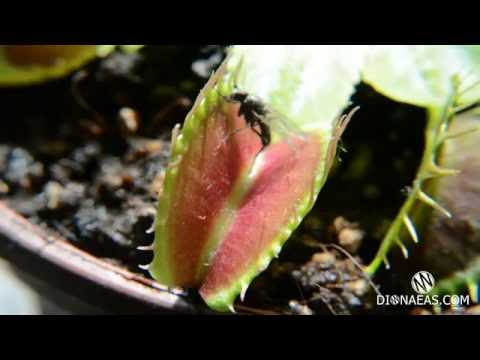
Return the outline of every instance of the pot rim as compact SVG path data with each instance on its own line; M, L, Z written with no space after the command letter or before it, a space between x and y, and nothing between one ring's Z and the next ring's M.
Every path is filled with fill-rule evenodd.
M32 223L0 201L0 235L20 247L61 268L66 271L98 284L118 294L138 300L144 304L176 312L187 313L196 313L205 311L200 306L190 303L186 298L186 293L181 289L171 289L139 274L134 273L99 258L78 248L56 233L47 231Z

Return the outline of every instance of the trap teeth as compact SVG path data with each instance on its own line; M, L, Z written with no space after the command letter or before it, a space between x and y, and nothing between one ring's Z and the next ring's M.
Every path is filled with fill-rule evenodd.
M416 231L415 227L413 223L408 215L404 215L403 218L404 225L405 225L411 237L416 244L419 242L418 235Z
M199 104L197 109L196 111L196 115L202 120L208 116L208 106L207 102L205 98L203 98Z
M401 240L397 238L396 240L397 244L400 248L405 259L408 259L409 255L408 250L405 246L401 241Z
M440 205L440 204L430 197L424 192L420 191L418 195L418 198L425 203L433 208L437 210L449 218L452 218L452 214L447 210Z
M156 225L157 221L157 219L155 218L151 225L145 232L146 234L150 234L154 232L155 230Z
M246 292L248 288L248 284L246 283L244 284L242 284L240 296L240 299L243 303L246 293Z
M383 262L385 266L386 271L387 270L390 270L390 264L387 258L385 257L383 258Z
M279 258L278 257L280 253L282 248L281 244L277 243L275 244L274 245L272 251L273 251L273 255L275 258Z
M154 231L155 227L152 225L152 226L144 232L147 234L152 234Z

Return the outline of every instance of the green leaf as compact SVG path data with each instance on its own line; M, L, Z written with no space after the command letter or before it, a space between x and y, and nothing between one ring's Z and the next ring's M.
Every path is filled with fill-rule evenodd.
M480 97L480 46L437 46L429 45L393 46L372 46L362 72L364 81L372 86L381 93L397 101L428 108L432 107L441 107L449 95L451 90L452 77L458 77L461 86L459 91L470 89L458 97L458 103L463 104L475 101Z
M75 70L97 57L101 57L106 56L114 50L115 45L9 45L7 46L0 46L0 86L23 86L43 82L48 80L65 76ZM128 51L134 50L131 46L127 46Z
M418 202L423 202L439 211L446 217L450 216L449 210L442 207L422 189L426 180L457 174L456 169L441 168L437 163L437 156L447 138L450 124L455 115L456 111L480 100L480 46L379 46L371 48L363 70L363 79L381 93L397 101L427 108L428 117L425 132L425 148L412 188L398 214L389 228L375 257L367 269L368 274L374 274L382 262L388 264L387 254L395 243L401 246L406 231L417 243L418 239L415 223L411 220L412 214Z

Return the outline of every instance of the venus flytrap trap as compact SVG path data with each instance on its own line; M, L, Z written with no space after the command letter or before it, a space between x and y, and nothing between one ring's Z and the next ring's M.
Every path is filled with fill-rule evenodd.
M445 218L434 212L428 212L420 208L416 213L425 240L421 250L421 257L422 263L433 271L439 280L432 293L437 295L454 294L459 294L466 291L470 294L471 301L479 302L478 283L480 279L480 263L478 242L480 238L480 224L478 220L480 216L480 158L478 149L480 142L480 117L470 112L454 118L446 141L439 155L439 164L457 169L461 172L456 177L447 177L435 179L428 184L429 191L434 194L438 202L449 208L452 214L451 218Z
M444 145L455 136L462 136L470 132L451 133L450 126L456 115L475 106L480 98L480 47L458 46L399 46L395 47L373 46L344 47L326 46L235 46L230 49L229 56L203 89L187 118L181 132L173 138L172 153L159 204L154 243L154 260L148 267L154 279L166 285L197 288L208 305L217 311L234 311L233 302L239 294L242 301L253 278L267 268L272 258L280 253L282 246L312 207L329 173L337 148L337 143L352 114L339 117L362 74L363 80L381 93L395 100L423 107L427 110L424 151L417 174L403 206L391 224L375 257L365 272L372 276L383 262L388 266L387 254L396 244L408 258L406 236L418 243L422 236L418 225L429 211L416 211L424 206L447 219L452 216L451 210L436 199L435 192L428 185L443 178L456 176L459 170L441 164L437 158ZM468 285L473 288L474 282L469 280Z
M236 46L231 48L228 57L201 92L173 146L157 216L154 247L154 258L148 269L156 280L169 286L195 287L209 306L218 311L234 311L233 303L238 294L243 299L252 279L267 268L272 258L278 256L284 243L312 207L317 196L326 179L336 151L337 142L352 115L339 117L357 83L366 47L296 46Z
M387 256L387 254L393 245L399 246L405 258L408 258L408 251L404 243L406 235L412 239L414 243L418 244L419 240L419 236L412 218L412 213L417 202L422 202L439 212L444 216L451 217L450 212L443 207L424 190L424 183L433 178L458 174L457 170L442 168L437 164L436 159L439 149L446 139L445 135L448 129L450 122L454 116L452 99L455 99L455 94L456 90L452 90L452 94L446 104L443 111L439 112L435 109L431 109L428 115L427 125L425 133L425 144L424 153L415 179L412 186L409 190L407 197L402 207L390 226L373 261L366 269L367 273L372 274L376 271L381 263L384 263L388 270L390 267Z
M457 175L458 170L440 166L437 161L437 156L443 145L450 137L449 127L457 112L477 102L480 97L480 68L479 47L445 46L394 46L372 48L363 70L364 81L370 84L378 91L396 100L427 108L427 122L425 130L425 148L415 180L402 207L390 226L374 259L366 269L367 274L373 275L382 263L389 269L387 254L394 245L399 246L404 256L408 258L408 252L404 242L408 235L415 243L419 243L419 235L411 215L419 202L425 204L449 219L452 215L449 210L438 203L435 198L424 190L425 183L441 177Z
M0 47L0 86L24 86L42 82L52 79L64 76L81 67L90 61L98 57L105 57L115 50L116 45L5 45ZM123 45L119 47L124 51L129 52L138 51L142 46L140 45Z
M472 302L477 303L479 302L479 290L480 268L480 261L477 259L469 264L465 269L457 271L445 278L440 280L430 294L434 295L459 294L467 290L468 293ZM434 311L441 312L440 308L436 307Z

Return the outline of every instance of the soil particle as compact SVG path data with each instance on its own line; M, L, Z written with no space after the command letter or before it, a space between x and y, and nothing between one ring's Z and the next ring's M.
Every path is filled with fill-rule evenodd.
M362 243L362 241L366 233L360 229L358 223L353 223L340 216L340 217L335 218L330 230L337 239L340 246L341 246L346 250L351 253L356 253L359 249Z
M312 310L306 305L303 305L299 302L295 300L291 300L289 303L289 307L290 309L289 314L294 315L312 315L314 314Z
M60 183L53 181L49 181L45 186L43 191L40 196L44 202L45 208L51 211L56 211L68 208L77 208L84 198L86 191L85 185L73 182L69 183L64 187Z
M134 135L138 130L140 126L140 120L138 112L128 107L124 107L119 110L118 117L119 124L121 131L124 136Z
M18 147L0 146L0 175L2 178L2 182L7 186L3 186L4 190L8 190L12 188L16 188L31 191L41 182L44 176L44 167L42 163L35 161L29 152L24 149Z
M140 138L130 141L122 154L106 154L100 143L92 142L74 148L69 155L47 165L35 160L27 150L17 147L1 146L0 151L0 179L10 191L10 197L6 199L12 207L35 222L54 229L66 238L82 248L105 258L115 259L132 270L138 271L138 264L149 262L152 255L149 251L140 252L135 248L153 243L153 235L145 232L151 227L156 213L157 189L152 189L152 184L159 186L157 178L162 176L169 149L161 140L143 139ZM34 196L30 195L37 183L38 193Z
M63 184L67 184L70 180L81 180L86 181L90 179L92 173L96 170L102 149L99 143L95 142L90 142L73 150L70 156L66 158L62 158L50 166L50 173L53 179Z
M357 264L361 262L360 258L353 258L346 256L338 250L325 248L323 252L315 253L310 260L298 269L291 272L292 277L297 281L301 288L302 293L305 298L314 312L320 312L324 311L325 305L332 313L339 314L348 314L363 308L366 300L366 296L373 290L362 270Z

